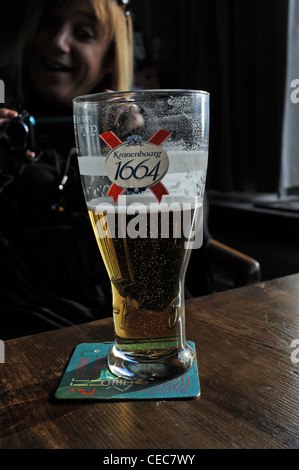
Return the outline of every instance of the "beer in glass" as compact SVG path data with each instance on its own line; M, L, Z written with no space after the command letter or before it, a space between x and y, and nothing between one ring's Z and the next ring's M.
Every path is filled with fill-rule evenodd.
M112 373L124 378L150 380L178 376L189 370L194 361L195 354L185 337L184 280L191 250L199 248L202 242L202 209L208 157L209 119L209 94L201 91L183 90L143 90L130 92L116 92L82 96L74 99L74 124L79 166L88 212L97 242L111 282L115 340L108 357L108 365Z

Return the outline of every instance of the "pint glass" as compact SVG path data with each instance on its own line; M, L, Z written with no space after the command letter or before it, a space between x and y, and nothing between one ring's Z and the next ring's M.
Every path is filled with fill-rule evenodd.
M113 345L108 356L108 367L112 373L123 378L148 380L170 378L184 373L193 365L195 354L185 336L184 279L191 251L200 247L202 240L202 209L208 158L209 118L209 94L201 91L183 90L143 90L141 91L103 93L78 97L73 102L75 135L80 173L88 211L96 239L111 282L115 336Z

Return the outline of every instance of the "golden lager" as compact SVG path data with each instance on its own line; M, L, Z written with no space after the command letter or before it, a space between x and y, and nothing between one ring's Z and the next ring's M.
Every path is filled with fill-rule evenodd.
M114 206L110 214L98 209L88 211L100 251L111 281L113 297L113 309L115 332L115 346L124 353L153 360L155 358L167 357L186 347L185 330L184 294L183 290L185 274L191 250L187 249L189 233L193 231L196 220L194 208L183 211L182 204L177 204L173 210L155 211L151 213L149 208L138 215L126 213L126 208L117 213ZM189 221L187 235L183 229L185 220ZM135 226L135 232L131 229Z

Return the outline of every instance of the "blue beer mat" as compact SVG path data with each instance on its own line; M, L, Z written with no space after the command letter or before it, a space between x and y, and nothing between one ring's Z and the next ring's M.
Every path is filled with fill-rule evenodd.
M200 385L196 357L192 368L181 376L162 381L162 380L153 381L133 380L124 379L117 377L110 372L107 365L107 360L108 352L114 343L82 343L77 346L69 362L65 372L55 394L57 399L122 400L158 400L175 399L194 398L200 396ZM189 343L195 351L195 344L192 342Z

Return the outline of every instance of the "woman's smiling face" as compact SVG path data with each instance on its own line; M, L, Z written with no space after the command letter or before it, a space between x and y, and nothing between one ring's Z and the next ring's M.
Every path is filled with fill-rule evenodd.
M105 62L110 43L107 37L102 35L100 23L89 3L76 0L65 4L62 8L55 10L52 16L46 20L44 26L37 36L34 46L34 50L31 59L30 68L33 86L38 95L51 103L71 108L73 98L80 95L89 93L103 78L110 71Z

